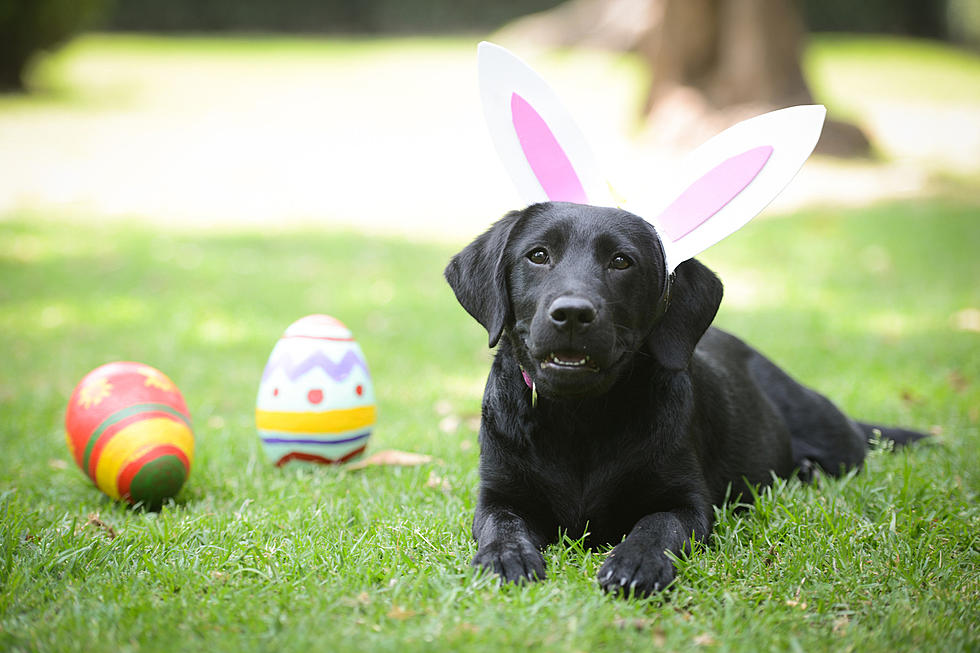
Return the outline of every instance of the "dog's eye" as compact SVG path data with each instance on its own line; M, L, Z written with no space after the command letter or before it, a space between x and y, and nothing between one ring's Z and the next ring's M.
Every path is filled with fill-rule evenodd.
M616 254L612 259L610 263L610 267L617 270L624 270L632 266L632 261L626 256L622 254Z
M527 258L534 264L541 265L548 263L549 259L549 253L543 248L536 248L527 254Z

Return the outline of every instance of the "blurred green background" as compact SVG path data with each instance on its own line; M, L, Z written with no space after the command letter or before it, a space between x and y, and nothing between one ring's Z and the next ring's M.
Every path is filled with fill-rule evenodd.
M478 230L519 201L486 138L473 70L475 41L490 36L526 56L549 80L576 115L618 191L639 205L657 190L655 181L670 171L677 152L663 150L656 141L665 124L645 119L644 102L655 76L641 40L622 32L645 20L668 0L457 2L446 0L342 2L284 1L0 0L0 81L14 91L0 96L0 214L18 210L195 225L325 223L417 236L459 239ZM980 94L972 76L980 62L974 50L980 0L845 3L809 0L795 5L810 31L797 53L813 97L866 136L871 155L848 159L813 158L768 214L784 214L814 203L849 206L931 192L953 180L959 192L970 192L980 168ZM583 35L580 46L536 29L519 29L521 16L553 5L578 11L607 37L600 48ZM567 13L550 19L557 30L574 31ZM710 135L726 125L704 120L700 126ZM103 30L71 42L71 36L86 28ZM754 0L758 6L787 4L788 0Z
M2 0L0 6L0 88L16 83L15 71L24 66L35 52L59 45L76 32L94 26L113 31L168 32L236 32L332 34L485 32L498 28L511 19L561 5L561 0L501 0L493 3L474 0L175 0L161 2L154 0ZM980 37L980 4L975 0L871 0L857 4L843 0L793 0L810 30L900 34L946 40L975 45ZM588 4L588 0L566 0L566 4ZM635 2L627 8L642 9L642 2Z
M437 32L455 30L486 30L495 28L514 18L561 4L562 0L502 0L490 3L476 0L171 0L164 2L149 0L38 0L26 3L52 19L56 14L98 12L105 27L112 30L165 31L218 31L237 30L311 33L413 31ZM798 0L810 29L817 31L887 32L935 38L960 37L968 33L967 19L976 19L976 5L972 0L870 0L856 4L845 0ZM6 0L5 7L15 7L19 2Z

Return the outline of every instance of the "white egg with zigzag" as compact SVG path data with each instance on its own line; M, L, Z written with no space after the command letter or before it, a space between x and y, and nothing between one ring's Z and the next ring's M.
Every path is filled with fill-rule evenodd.
M277 342L268 360L259 385L256 412L256 426L265 451L277 466L296 460L326 464L347 462L364 452L376 420L375 396L368 367L362 351L347 327L337 319L326 315L308 315L291 324Z

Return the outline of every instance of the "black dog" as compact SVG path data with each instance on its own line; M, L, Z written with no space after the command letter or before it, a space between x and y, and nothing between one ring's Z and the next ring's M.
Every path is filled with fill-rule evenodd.
M818 466L833 476L861 464L873 432L902 445L924 434L854 422L819 393L797 383L778 367L738 339L710 325L722 300L722 282L707 268L693 258L679 265L672 277L667 275L661 242L649 223L623 210L566 203L542 203L508 214L451 260L445 274L461 305L488 330L491 348L501 341L484 393L480 439L480 492L472 531L479 545L473 564L491 570L511 582L545 577L541 548L555 540L561 529L591 546L616 545L597 575L604 589L642 595L666 588L676 573L665 551L687 553L692 541L705 542L713 526L713 507L729 496L752 500L748 487L769 484L772 472L783 477Z

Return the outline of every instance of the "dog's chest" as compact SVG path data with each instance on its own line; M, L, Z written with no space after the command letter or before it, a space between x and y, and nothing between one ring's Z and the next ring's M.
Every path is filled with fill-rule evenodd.
M606 450L601 447L589 447L584 450L558 450L542 447L535 450L530 468L536 470L531 482L547 506L557 526L575 540L589 533L588 544L616 543L630 530L637 520L652 509L652 501L656 495L654 475L639 462L640 458L628 451L620 452Z

